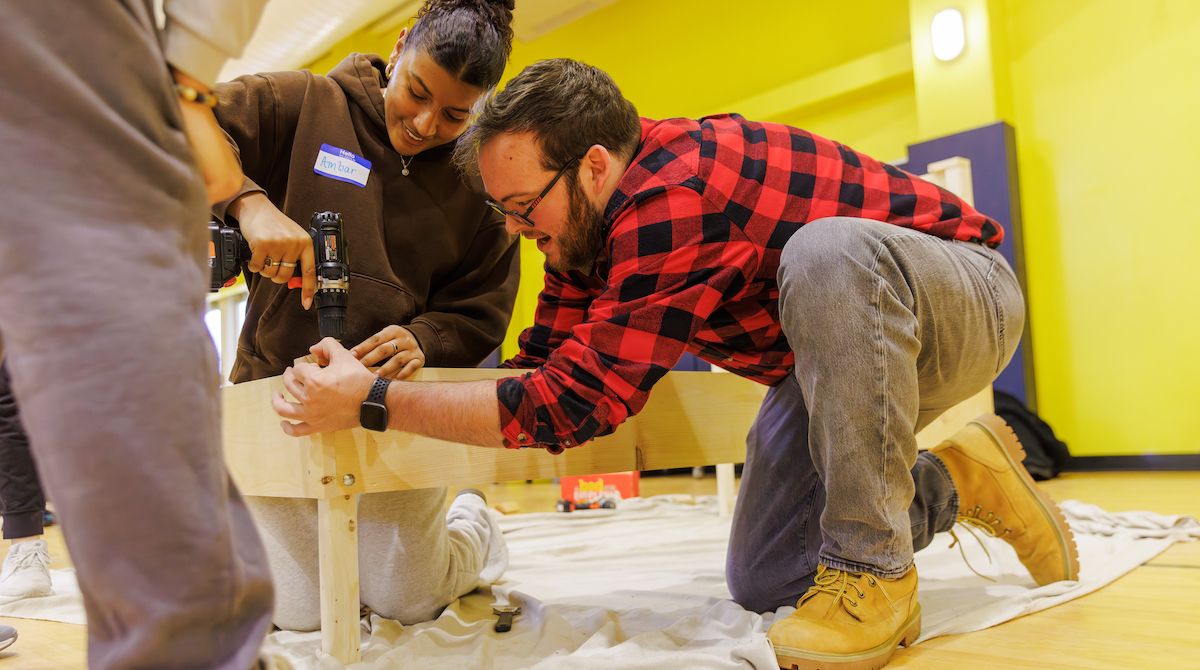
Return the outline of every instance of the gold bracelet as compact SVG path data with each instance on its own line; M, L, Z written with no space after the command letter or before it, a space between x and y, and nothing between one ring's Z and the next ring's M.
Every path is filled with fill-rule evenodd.
M180 97L187 101L201 104L214 109L218 101L214 92L205 93L201 92L192 87L176 82L175 87Z

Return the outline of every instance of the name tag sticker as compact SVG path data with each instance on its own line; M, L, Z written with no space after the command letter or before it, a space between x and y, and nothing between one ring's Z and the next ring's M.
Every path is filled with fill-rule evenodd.
M317 156L314 171L318 174L337 180L355 184L361 187L365 187L370 173L371 162L349 151L326 144L322 144Z

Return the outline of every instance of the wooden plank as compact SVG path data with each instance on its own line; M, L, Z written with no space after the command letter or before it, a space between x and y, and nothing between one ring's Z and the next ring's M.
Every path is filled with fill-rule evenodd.
M645 408L634 420L641 470L650 470L745 462L745 439L768 387L736 375L681 371L668 373L654 388Z
M283 433L270 403L271 392L283 390L281 377L273 377L223 388L225 454L231 472L243 494L282 497L323 498L331 495L546 478L637 469L634 425L623 426L613 434L555 457L541 449L484 449L396 431L377 433L360 428L329 434L324 448L313 438L292 438ZM413 381L438 382L473 381L525 374L524 370L424 368ZM346 474L354 475L353 483L347 484Z
M716 472L718 503L718 517L729 517L734 513L736 499L735 478L735 468L733 463L716 464Z
M357 497L352 495L340 495L332 498L318 500L318 533L322 650L346 665L360 661L360 620L357 515Z
M321 447L310 438L291 438L280 429L280 419L271 406L270 399L273 392L284 390L281 376L225 387L221 390L223 409L222 426L227 467L242 493L248 495L306 498L326 497L321 481L325 474L325 465Z
M359 493L547 478L631 470L636 469L637 461L631 426L623 426L612 434L555 456L540 448L522 449L496 449L458 444L400 432L374 433L360 429L336 432L337 474L335 478L341 492ZM353 485L345 484L345 474L354 474Z
M612 434L554 457L540 449L484 449L396 431L377 433L358 428L328 435L323 447L313 438L292 438L283 433L269 401L272 392L283 388L278 376L223 388L225 415L224 428L227 462L242 492L249 495L319 498L342 494L522 480L632 470L650 470L744 462L746 436L766 392L765 386L737 376L697 372L671 372L655 387L644 410ZM990 388L943 414L917 436L920 449L934 447L975 417L993 410ZM441 382L472 381L524 374L516 370L448 369L428 368L417 374L418 381Z
M969 204L974 205L972 176L970 160L964 157L957 156L932 163L927 166L927 173L921 177L940 186L961 198Z

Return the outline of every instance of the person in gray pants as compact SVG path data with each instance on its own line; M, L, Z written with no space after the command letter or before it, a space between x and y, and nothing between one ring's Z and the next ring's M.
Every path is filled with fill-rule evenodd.
M241 53L264 3L166 0L166 29L157 29L151 0L79 0L68 2L0 2L0 193L0 324L14 389L45 487L58 506L88 613L90 668L213 668L240 670L260 666L259 647L270 621L272 590L265 555L249 514L223 463L219 425L218 372L214 348L204 324L206 213L213 195L227 196L232 162L235 189L242 179L234 158L211 148L225 145L211 113L201 105L225 58Z

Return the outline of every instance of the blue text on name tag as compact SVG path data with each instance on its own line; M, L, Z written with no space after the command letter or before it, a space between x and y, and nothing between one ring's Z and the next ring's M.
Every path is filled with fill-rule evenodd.
M365 187L370 173L371 162L349 151L326 144L322 144L317 156L314 171L318 174L337 180L355 184L361 187Z

